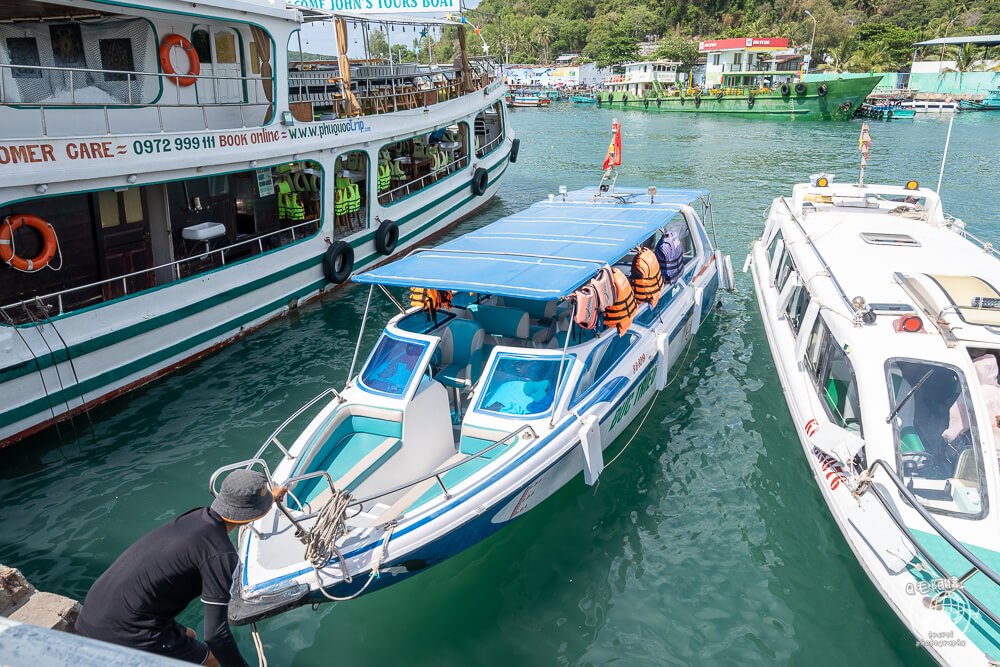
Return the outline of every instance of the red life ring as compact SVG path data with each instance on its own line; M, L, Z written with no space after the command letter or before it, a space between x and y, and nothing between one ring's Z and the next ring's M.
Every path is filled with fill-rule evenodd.
M56 235L53 227L42 219L32 215L7 216L0 230L0 259L15 269L26 272L36 271L47 265L55 255L58 247ZM44 244L41 253L32 259L24 259L14 254L12 239L13 232L26 225L34 229L41 234Z
M159 54L162 70L168 74L176 74L170 59L171 49L175 46L182 48L188 56L189 64L189 76L177 76L169 78L178 86L189 86L195 83L196 77L200 72L200 62L197 53L189 40L177 34L168 34L160 44Z

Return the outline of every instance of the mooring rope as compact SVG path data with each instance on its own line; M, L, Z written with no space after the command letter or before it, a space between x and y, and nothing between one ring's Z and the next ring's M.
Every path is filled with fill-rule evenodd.
M268 665L266 658L264 654L263 646L259 631L256 623L251 623L251 633L258 657L259 667L267 667Z
M344 557L336 545L336 541L350 532L346 523L348 508L353 499L348 492L334 489L334 494L319 514L307 537L305 557L313 567L318 589L323 596L332 601L346 601L357 597L362 594L379 574L380 567L386 555L388 543L396 526L395 520L385 525L385 533L379 555L372 568L368 579L359 590L347 597L333 596L325 591L320 575L320 570L328 565L336 556L343 574L343 581L350 584L353 580Z

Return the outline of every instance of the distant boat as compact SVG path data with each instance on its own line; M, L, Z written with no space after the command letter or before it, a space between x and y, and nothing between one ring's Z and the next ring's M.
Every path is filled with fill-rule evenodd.
M597 99L599 106L667 112L715 113L747 115L763 115L844 120L851 118L881 79L881 75L868 77L843 78L811 82L787 82L768 87L737 87L667 91L661 86L650 84L650 88L636 91L635 84L614 82L610 84L612 91L600 94Z
M596 98L591 96L581 96L575 95L570 98L574 103L581 104L589 104L596 103Z
M515 85L510 85L506 98L506 103L508 108L524 107L538 107L545 106L551 103L551 99L546 95L540 86L536 85Z
M1000 111L1000 89L990 90L988 95L982 101L961 101L960 106L962 110L974 110L985 111L987 110Z
M953 101L947 97L944 101L934 100L915 100L903 102L901 106L906 109L911 109L917 113L952 113L960 111L963 107L957 102Z

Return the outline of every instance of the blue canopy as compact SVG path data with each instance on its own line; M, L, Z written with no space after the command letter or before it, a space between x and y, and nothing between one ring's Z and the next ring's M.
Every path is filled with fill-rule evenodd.
M659 190L652 205L644 189L616 189L615 195L624 196L628 203L602 202L589 203L597 188L588 188L567 194L566 200L545 201L432 249L421 250L413 255L353 277L356 282L389 286L418 287L544 300L551 300L567 296L592 277L601 266L614 263L647 239L678 213L681 208L708 194L705 190Z

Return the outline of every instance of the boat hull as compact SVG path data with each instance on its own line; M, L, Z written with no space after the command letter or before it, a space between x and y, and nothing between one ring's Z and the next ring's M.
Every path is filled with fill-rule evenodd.
M806 91L800 95L791 84L788 95L783 95L778 91L754 94L751 101L751 92L744 88L741 94L725 94L721 97L709 95L702 96L699 100L692 96L682 95L645 98L623 97L623 93L601 93L598 97L598 104L603 107L654 112L679 112L724 114L757 116L804 117L828 120L849 120L882 78L875 76L817 82L806 82ZM820 85L826 85L826 95L820 95Z

